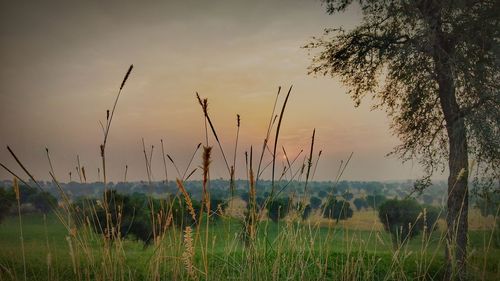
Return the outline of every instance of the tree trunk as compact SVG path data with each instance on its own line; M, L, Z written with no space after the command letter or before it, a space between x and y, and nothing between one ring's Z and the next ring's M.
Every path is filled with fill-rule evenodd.
M446 220L447 224L445 257L446 255L446 280L465 280L466 270L468 218L468 160L467 133L464 120L461 116L460 108L457 101L452 69L450 59L449 59L453 52L453 45L438 28L436 32L436 40L434 57L436 74L439 88L439 99L446 123L446 127L449 143L449 167L447 213Z
M450 174L448 180L447 220L447 243L446 247L447 267L447 280L453 279L464 280L466 272L466 255L468 223L468 161L466 135L466 130L463 120L457 120L451 125L447 127L449 138L449 164ZM451 277L456 274L456 278Z

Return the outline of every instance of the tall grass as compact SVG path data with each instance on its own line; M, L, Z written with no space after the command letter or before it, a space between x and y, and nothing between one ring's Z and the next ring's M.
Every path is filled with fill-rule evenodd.
M51 244L46 226L45 267L39 266L34 258L26 259L23 235L23 227L18 194L19 228L21 240L22 266L20 271L17 263L0 261L0 280L227 280L441 280L445 271L441 249L447 246L446 232L437 229L437 222L429 228L425 228L419 240L409 241L410 237L401 237L394 243L387 234L373 228L368 231L354 231L330 220L322 219L325 209L317 211L314 218L303 220L301 215L309 194L308 184L314 177L322 151L313 160L316 130L313 130L309 152L298 166L293 167L303 150L291 160L282 144L281 148L286 158L280 177L275 173L280 130L292 87L290 87L283 102L279 116L275 114L281 87L278 91L258 161L254 161L253 145L245 153L247 187L249 202L243 218L233 216L230 212L222 213L220 221L213 221L215 215L210 205L210 173L213 150L209 142L209 127L227 168L230 182L227 188L229 205L234 204L234 182L241 116L237 115L237 129L232 166L228 163L223 146L208 112L208 100L197 95L205 123L205 142L201 159L202 196L199 210L195 210L193 200L185 187L185 181L196 172L197 168L188 173L202 143L198 144L185 169L182 173L172 157L166 153L161 139L161 149L166 184L168 184L167 158L177 171L176 183L179 191L175 196L162 199L160 206L155 206L152 199L148 202L153 233L151 245L137 249L137 242L122 236L122 206L114 204L112 210L106 191L102 201L86 201L82 209L78 208L56 178L48 148L46 152L50 168L50 175L62 198L59 206L53 206L55 216L65 231L64 252L57 252ZM291 212L286 218L275 224L265 218L266 206L273 200L281 196L292 182L302 184L304 193L289 201ZM119 98L133 67L130 66L121 84L111 111L107 110L101 146L102 178L107 192L106 153L108 136ZM487 257L493 252L496 260L500 255L492 246L494 227L488 234L478 272L470 274L472 279L494 279L499 270L489 272L492 262ZM271 193L260 207L257 203L260 175L270 167L272 178ZM8 147L10 153L32 182L27 182L4 165L0 165L14 176L16 191L18 179L31 188L42 188L12 150ZM152 170L153 144L148 152L143 138L142 143L148 184L153 184ZM190 219L176 224L174 217L179 202L186 205ZM353 154L340 163L332 188L339 182ZM77 155L77 172L81 182L86 181L85 171ZM100 220L97 213L100 208L105 209L105 220ZM271 150L268 144L274 128L275 132ZM425 209L417 220L427 221ZM127 180L128 165L125 165L123 181ZM295 202L302 202L302 207L293 208ZM410 228L418 224L416 220Z

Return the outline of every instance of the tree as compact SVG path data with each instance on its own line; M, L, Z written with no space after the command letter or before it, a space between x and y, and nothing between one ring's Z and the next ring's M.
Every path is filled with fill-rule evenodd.
M328 192L324 190L320 190L318 193L318 196L321 198L326 198L328 196Z
M366 199L362 198L358 198L354 199L353 203L358 211L359 211L363 208L367 208L368 207L368 203L367 203Z
M428 194L424 194L422 197L423 202L426 204L430 205L432 204L434 200L433 196L432 196Z
M366 201L369 207L371 207L374 209L378 209L380 205L382 205L387 199L385 196L376 194L378 195L369 195L366 197Z
M343 193L342 196L346 201L350 201L354 196L353 193L347 191Z
M310 204L308 204L304 209L302 215L302 219L305 220L309 218L311 214L313 209L312 208Z
M323 205L324 212L323 216L326 218L334 219L338 222L340 220L345 220L352 217L353 213L353 211L350 206L350 203L346 201L342 200L338 200L331 198Z
M14 203L15 201L15 197L13 192L10 192L5 189L0 187L0 223L1 223L3 219L7 214Z
M210 198L210 218L214 219L215 220L219 219L224 213L224 212L228 206L228 204L226 200L219 199L215 198Z
M32 195L28 198L28 202L29 202L39 211L45 214L46 214L52 210L57 207L57 200L54 196L47 192L43 192L41 191Z
M417 202L412 199L402 200L392 199L384 202L379 208L379 218L384 227L385 230L391 233L394 246L402 244L419 234L424 225L418 222L421 209Z
M436 207L425 205L420 205L415 199L407 199L401 200L395 199L391 199L384 202L379 208L379 218L384 227L385 230L391 233L393 243L395 246L406 243L409 240L419 234L425 229L425 234L429 235L430 231L438 229L436 223L440 216L440 212Z
M466 263L469 155L476 160L482 177L499 179L500 173L500 97L499 38L500 6L496 0L453 0L380 1L324 0L329 14L345 11L354 1L360 5L363 17L359 25L348 31L342 28L326 29L324 37L312 41L306 48L319 51L310 68L311 73L328 74L339 77L342 82L349 87L349 93L357 106L365 95L370 94L376 98L375 108L384 108L392 120L391 129L402 143L393 150L404 160L418 159L425 170L425 175L415 187L420 190L429 185L431 175L436 171L443 171L447 161L449 171L447 211L447 245L457 250L445 249L447 266L446 278L451 279L452 264L457 264L457 279L465 279ZM454 256L447 255L453 252Z
M310 205L312 209L317 209L321 206L322 202L323 201L319 198L314 196L310 198Z
M271 201L267 204L268 217L273 221L276 222L281 219L285 217L288 213L289 209L289 199L287 198L278 198Z
M149 198L144 194L140 193L135 193L131 195L120 194L114 190L107 190L103 195L102 201L95 199L85 199L81 198L74 203L74 210L73 217L76 223L81 226L88 223L91 228L97 233L105 235L108 239L113 240L119 237L125 238L131 235L137 239L143 241L146 246L153 241L153 233L160 235L166 229L156 218L162 214L172 215L172 223L176 225L184 225L192 223L194 221L188 213L187 208L185 203L179 200L170 197L167 202L161 202L157 199ZM199 203L193 200L193 206L197 212L199 209ZM153 218L155 218L155 222L153 225ZM103 207L107 205L107 210Z
M477 198L475 203L475 207L480 210L482 216L487 217L488 215L495 216L497 215L500 209L500 192L493 192L491 193L487 193L483 194L483 196Z

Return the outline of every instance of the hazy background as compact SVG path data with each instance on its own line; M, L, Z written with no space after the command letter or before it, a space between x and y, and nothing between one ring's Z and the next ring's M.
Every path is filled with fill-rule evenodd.
M354 180L412 179L419 176L420 170L409 163L403 166L398 159L384 157L398 141L390 133L384 112L370 111L371 101L367 98L359 109L354 107L344 88L333 78L307 76L307 68L311 58L302 47L314 36L321 35L324 28L342 25L348 27L359 20L360 12L354 9L345 14L328 16L320 1L289 0L271 1L189 1L0 1L0 16L0 161L19 171L5 148L9 144L38 178L47 179L49 169L45 155L45 146L50 149L56 173L65 182L71 169L75 175L76 157L78 153L91 181L96 180L102 134L98 121L105 120L105 111L112 106L118 87L129 65L133 63L135 67L122 95L113 123L108 144L108 174L112 181L122 180L125 163L129 166L128 180L147 179L141 142L143 136L148 146L154 144L153 174L156 180L164 179L159 140L164 139L166 152L173 156L182 171L185 167L196 145L204 140L203 116L195 97L195 90L209 99L209 110L224 146L228 158L232 159L236 129L236 112L242 116L237 177L244 177L243 153L252 145L260 150L278 86L294 85L282 126L281 142L292 159L301 149L308 150L312 130L316 127L316 151L324 150L315 178L321 180L334 178L340 160L347 158L352 150L354 156L344 178ZM218 147L214 147L213 178L228 177ZM10 178L6 171L0 170L0 178ZM170 175L174 175L173 167L169 166ZM195 158L195 167L199 162L200 157Z

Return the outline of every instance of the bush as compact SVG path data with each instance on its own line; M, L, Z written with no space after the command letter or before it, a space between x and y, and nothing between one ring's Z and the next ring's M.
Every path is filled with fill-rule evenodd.
M152 222L152 213L157 219L157 215L161 214L165 215L172 208L173 223L177 225L195 222L187 211L185 205L182 201L170 199L166 201L162 201L148 197L144 194L136 193L130 196L117 193L116 190L108 190L103 195L102 201L95 199L79 199L74 205L75 212L73 215L75 220L80 226L85 223L87 218L91 225L89 226L97 233L110 235L109 239L113 240L118 236L125 238L131 235L137 239L143 241L146 245L150 243L153 237L153 230L159 235L163 230L156 220L154 226ZM111 233L106 229L107 225L106 215L108 215L110 226L114 228L119 227ZM103 204L107 204L108 214L107 214ZM199 202L194 209L199 208ZM195 207L195 200L193 204Z
M385 230L391 233L394 245L400 244L405 242L419 234L424 229L424 219L422 215L420 215L423 210L423 206L419 205L416 200L412 199L400 200L394 198L383 203L379 208L379 218L383 225ZM426 216L427 216L425 224L427 228L431 228L438 218L439 214L437 208L427 207Z
M278 198L269 202L266 207L268 212L268 216L272 221L276 222L281 219L285 217L288 214L289 210L289 202L288 198Z
M336 219L337 223L340 220L345 220L352 217L353 213L353 210L352 210L349 202L342 200L330 199L325 203L323 207L324 209L324 213L323 215L325 218Z
M423 205L422 208L422 212L424 208L426 210L425 215L426 213L425 219L425 223L423 218L422 221L429 231L434 228L435 231L437 229L437 225L436 223L438 219L444 215L438 208L430 205Z

